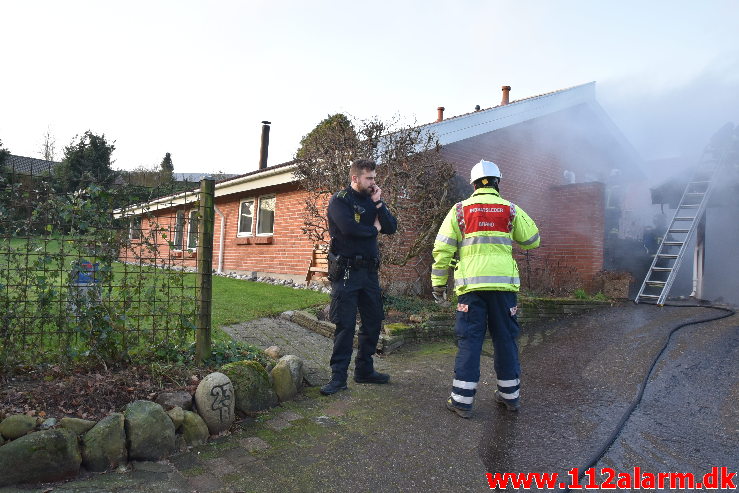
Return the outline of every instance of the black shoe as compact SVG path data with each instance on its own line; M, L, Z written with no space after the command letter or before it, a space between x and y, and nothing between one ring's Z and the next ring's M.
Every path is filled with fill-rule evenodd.
M446 402L446 408L451 411L456 413L458 415L463 418L468 419L472 417L472 411L467 409L463 409L458 407L452 402L452 398L450 396Z
M357 375L355 372L354 380L358 383L384 384L388 383L391 377L387 374L381 373L374 371L367 375Z
M347 381L331 380L329 383L321 387L320 393L324 395L331 395L336 393L342 390L346 390L348 388L346 382Z
M497 403L506 407L507 410L515 412L519 410L520 407L519 398L511 399L507 399L503 398L499 391L495 390L494 397Z

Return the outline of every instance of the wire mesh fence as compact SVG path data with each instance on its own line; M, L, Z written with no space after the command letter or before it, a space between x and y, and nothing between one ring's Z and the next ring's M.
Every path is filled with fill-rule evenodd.
M161 187L156 190L121 185L97 186L93 184L76 190L64 190L58 185L52 165L19 166L7 162L0 169L0 369L19 365L56 362L91 356L105 362L120 360L163 343L185 344L193 341L197 324L196 277L199 217L196 191L180 191ZM160 199L152 200L152 195L163 195Z

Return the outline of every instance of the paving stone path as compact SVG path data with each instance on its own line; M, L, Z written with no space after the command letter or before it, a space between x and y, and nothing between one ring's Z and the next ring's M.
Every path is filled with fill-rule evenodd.
M263 318L257 320L225 327L224 330L236 340L245 342L259 347L263 349L274 345L279 346L283 355L293 354L303 359L305 364L305 377L309 384L315 386L322 385L330 380L331 373L329 365L333 344L331 339L311 331L299 325L284 318ZM380 358L375 358L375 367L379 370L387 369L385 362ZM352 356L356 355L356 350Z

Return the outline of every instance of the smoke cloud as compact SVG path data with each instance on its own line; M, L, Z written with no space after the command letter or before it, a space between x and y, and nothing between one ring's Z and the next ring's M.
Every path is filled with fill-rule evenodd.
M598 99L644 160L644 170L650 188L654 188L672 179L682 183L686 182L697 168L703 151L713 135L728 122L739 124L739 56L718 60L695 77L683 83L675 84L650 85L646 77L602 82L598 87ZM706 250L703 298L711 300L739 304L739 255L735 246L739 243L739 199L739 163L730 163L717 180L717 185L707 213ZM693 264L693 245L691 244L684 258L675 284L670 292L670 296L689 296L692 286ZM649 214L656 218L661 212L659 205L650 206ZM675 212L665 205L664 212L668 222Z

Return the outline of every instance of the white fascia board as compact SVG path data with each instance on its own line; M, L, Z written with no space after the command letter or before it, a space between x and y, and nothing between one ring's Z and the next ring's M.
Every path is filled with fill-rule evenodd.
M261 188L295 182L294 171L297 165L292 165L253 174L215 184L215 198L238 193L246 192ZM125 208L114 210L114 217L118 218L138 215L152 211L194 203L198 201L199 195L199 189L159 198L143 204L138 204Z
M591 103L595 101L595 81L568 89L530 98L443 121L426 125L425 129L436 134L441 145L446 145L530 120L584 103Z

